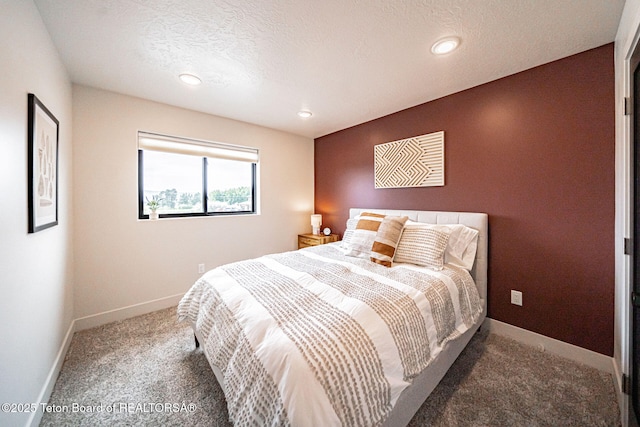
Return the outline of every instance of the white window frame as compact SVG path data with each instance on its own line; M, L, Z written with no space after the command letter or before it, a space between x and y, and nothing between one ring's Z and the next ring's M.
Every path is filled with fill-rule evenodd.
M144 182L144 151L154 151L177 154L181 154L201 158L203 162L202 193L203 212L191 213L166 213L160 214L160 218L183 217L216 216L257 214L258 210L257 204L258 196L258 174L259 152L257 148L179 137L139 131L138 136L138 219L148 219L149 215L145 213ZM207 175L208 169L207 158L214 158L252 163L251 211L214 212L208 212L208 184Z

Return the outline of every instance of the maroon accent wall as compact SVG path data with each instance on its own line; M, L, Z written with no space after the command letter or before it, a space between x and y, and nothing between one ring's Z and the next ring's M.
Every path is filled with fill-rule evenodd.
M600 47L316 139L315 144L315 212L323 214L323 224L340 233L344 232L349 207L484 212L489 214L490 240L488 316L494 319L607 355L613 356L614 308L614 55L613 43ZM445 186L407 189L374 189L373 145L441 130L445 131ZM511 289L523 291L523 307L510 304Z

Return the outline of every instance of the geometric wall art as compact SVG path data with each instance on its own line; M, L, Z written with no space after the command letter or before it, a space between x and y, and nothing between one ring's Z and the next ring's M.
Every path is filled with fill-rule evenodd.
M374 164L375 188L392 188L438 186L444 186L444 130L428 134L382 144L374 146Z

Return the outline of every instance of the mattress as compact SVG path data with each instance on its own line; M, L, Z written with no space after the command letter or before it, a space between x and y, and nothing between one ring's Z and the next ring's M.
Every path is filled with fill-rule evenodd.
M179 304L178 317L193 324L207 358L224 390L231 421L238 425L337 425L368 426L406 423L429 393L444 374L484 318L486 299L471 274L463 268L449 265L438 271L413 265L395 265L390 268L363 259L346 256L339 242L225 265L208 272L193 285ZM486 256L486 214L480 250ZM482 268L486 277L486 262Z

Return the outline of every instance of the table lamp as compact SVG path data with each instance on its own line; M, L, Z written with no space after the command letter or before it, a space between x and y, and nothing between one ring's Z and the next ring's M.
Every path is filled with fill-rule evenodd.
M311 216L311 220L312 230L313 234L318 235L320 234L320 227L322 223L322 215L320 214L312 214Z

